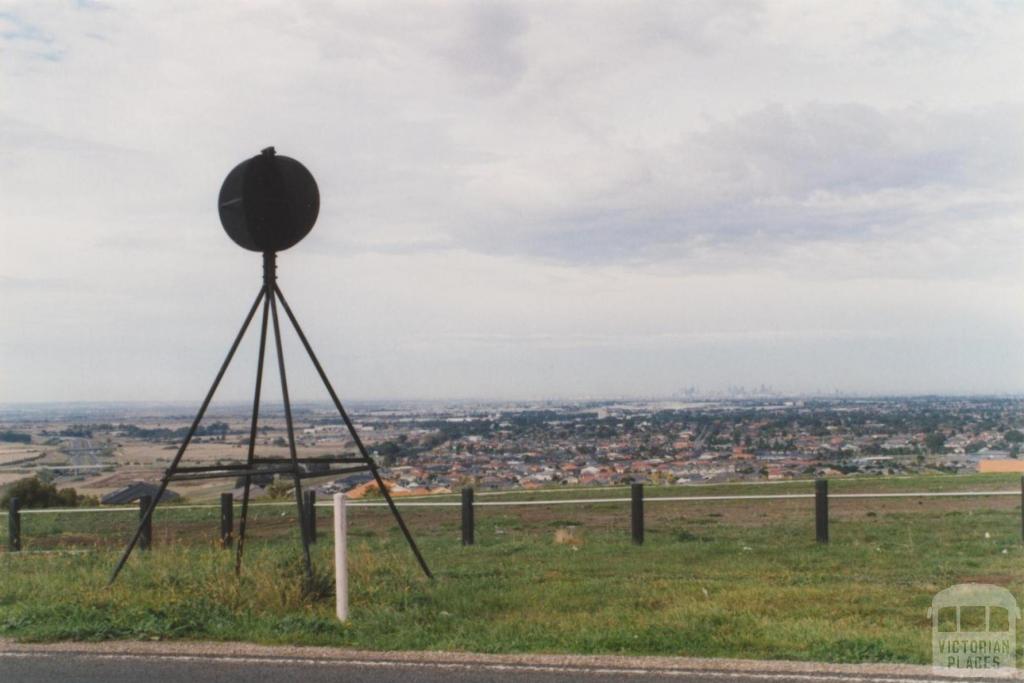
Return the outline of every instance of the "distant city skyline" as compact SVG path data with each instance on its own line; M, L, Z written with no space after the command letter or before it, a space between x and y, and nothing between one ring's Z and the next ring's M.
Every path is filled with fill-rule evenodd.
M928 3L895 0L887 3L462 3L194 5L0 3L0 245L0 403L82 401L200 401L260 283L260 258L233 245L219 225L215 197L232 166L269 145L304 162L321 184L321 219L305 242L280 255L280 282L343 400L518 400L671 397L693 385L705 392L767 384L783 395L1024 394L1024 101L1024 5L998 2ZM256 339L251 331L217 398L236 403L251 397ZM286 332L290 390L299 402L325 399L296 339ZM268 372L266 405L277 403L276 372Z

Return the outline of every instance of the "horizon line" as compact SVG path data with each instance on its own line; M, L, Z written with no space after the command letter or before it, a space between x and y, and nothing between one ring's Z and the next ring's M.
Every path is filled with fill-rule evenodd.
M695 402L769 400L849 400L914 399L936 398L943 399L1023 399L1023 390L1015 392L968 392L950 393L938 392L816 393L751 394L735 396L708 394L689 396L656 395L652 396L639 396L511 397L385 398L356 398L344 400L342 404L400 403L520 403L555 402L571 403L646 402ZM27 406L93 405L102 406L129 405L195 405L197 401L189 399L118 399L86 400L63 400L0 401L0 408ZM292 399L292 405L311 404L332 405L331 399ZM252 405L252 400L239 399L216 402L222 405ZM261 406L273 409L275 401L265 405L261 400Z

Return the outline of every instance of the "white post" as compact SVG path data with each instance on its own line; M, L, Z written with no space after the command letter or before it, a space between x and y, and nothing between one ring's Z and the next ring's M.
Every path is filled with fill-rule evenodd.
M344 493L337 493L333 495L334 517L334 540L336 584L336 613L339 620L343 622L348 620L348 587L347 564L347 519Z

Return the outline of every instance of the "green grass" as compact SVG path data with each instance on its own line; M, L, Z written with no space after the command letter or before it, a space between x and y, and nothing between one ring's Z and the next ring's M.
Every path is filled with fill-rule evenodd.
M290 508L259 508L241 579L232 572L233 555L215 547L216 510L165 510L157 520L155 550L134 555L118 582L109 589L105 583L134 518L133 514L25 515L26 550L78 546L92 549L82 554L0 553L0 635L24 640L201 639L347 646L376 649L437 649L494 652L624 653L864 662L929 662L931 625L926 615L932 594L954 583L975 581L1005 585L1019 597L1024 586L1018 498L834 501L830 546L814 544L812 501L667 503L649 506L647 540L642 547L629 543L627 506L619 504L477 509L477 546L463 548L459 542L457 508L408 509L407 519L438 578L425 580L384 509L351 509L351 621L343 626L335 620L331 580L331 542L323 509L320 542L313 548L317 579L303 591L300 548ZM556 527L575 524L584 540L578 549L552 543Z

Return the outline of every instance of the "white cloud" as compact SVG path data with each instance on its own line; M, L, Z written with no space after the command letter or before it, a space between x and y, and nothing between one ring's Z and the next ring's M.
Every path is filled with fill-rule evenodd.
M223 237L213 206L220 180L234 164L268 144L303 161L321 182L321 222L304 243L282 256L283 280L327 356L352 373L352 396L658 393L682 386L773 383L791 389L1020 390L1024 367L1019 358L1024 149L1024 103L1015 84L1024 76L1024 8L1006 3L945 4L908 2L818 4L749 2L352 4L306 3L0 4L0 222L4 248L0 253L0 400L189 397L200 391L257 284L258 264ZM951 372L908 359L947 358Z

